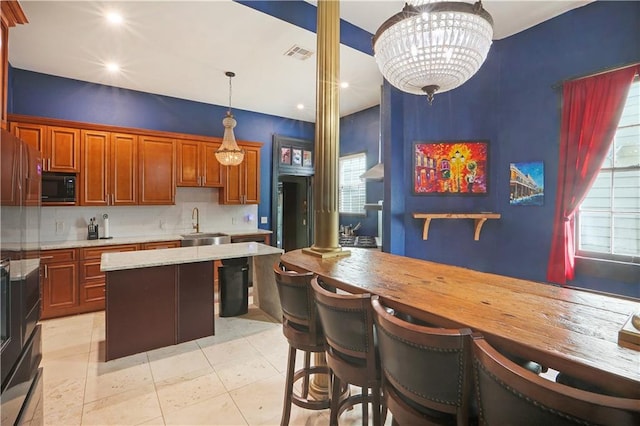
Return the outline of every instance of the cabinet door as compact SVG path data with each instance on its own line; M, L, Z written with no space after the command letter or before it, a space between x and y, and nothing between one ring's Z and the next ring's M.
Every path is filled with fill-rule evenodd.
M81 135L81 161L80 184L80 205L91 206L104 206L109 204L108 193L108 182L107 182L109 166L109 143L110 133L107 132L82 130Z
M43 265L44 271L44 275L42 291L42 318L48 317L65 315L67 310L72 309L78 305L78 278L77 262L70 262L66 263L53 263Z
M118 133L111 133L110 150L109 185L109 192L112 205L135 205L138 201L138 137L134 135Z
M43 147L46 136L47 126L43 125L32 124L16 122L12 122L10 125L10 131L17 137L41 152L43 152Z
M160 205L168 205L175 204L175 144L172 139L157 137L141 136L139 140L139 204Z
M47 158L47 170L61 172L80 172L79 162L80 130L78 129L59 127L48 127L48 137L45 141L43 152L43 157Z
M259 148L245 148L245 156L243 162L245 168L244 173L244 180L243 184L244 188L244 197L243 204L259 204L260 172L260 163Z
M201 179L202 173L200 169L200 147L201 143L194 141L186 141L182 140L177 142L177 186L196 187L201 185Z
M220 204L255 204L259 203L259 148L251 147L243 147L245 150L245 156L242 163L237 166L226 166L223 174L224 180L224 188L219 194L219 200Z
M220 146L220 144L210 143L204 143L202 146L202 158L201 162L202 166L202 186L209 187L222 187L222 167L216 158L215 153Z

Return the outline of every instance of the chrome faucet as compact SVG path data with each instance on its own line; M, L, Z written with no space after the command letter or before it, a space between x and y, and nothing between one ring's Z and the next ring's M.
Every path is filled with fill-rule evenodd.
M194 228L196 233L198 233L200 232L199 227L199 209L196 207L194 207L192 213L192 220L194 219L194 215L196 221L194 225L193 223L193 228Z

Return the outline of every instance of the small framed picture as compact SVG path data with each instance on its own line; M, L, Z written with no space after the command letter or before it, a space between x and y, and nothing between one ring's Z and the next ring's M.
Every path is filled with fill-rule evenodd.
M289 147L281 147L280 156L280 164L285 164L290 165L291 163L291 148Z
M300 149L294 149L296 148L292 149L292 165L298 165L298 166L302 165L302 150Z
M540 206L544 205L544 165L542 161L533 161L529 162L510 163L510 205L527 206Z
M303 166L306 167L312 167L312 151L303 150Z

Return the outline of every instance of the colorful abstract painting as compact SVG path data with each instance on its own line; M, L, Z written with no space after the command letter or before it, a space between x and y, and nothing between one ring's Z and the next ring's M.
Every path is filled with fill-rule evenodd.
M420 142L414 144L413 188L416 195L482 195L488 193L488 143L484 141L440 141L438 142Z

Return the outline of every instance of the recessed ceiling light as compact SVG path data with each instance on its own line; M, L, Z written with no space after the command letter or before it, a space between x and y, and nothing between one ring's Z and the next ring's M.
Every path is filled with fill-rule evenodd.
M340 88L347 88L349 87L349 83L347 82L341 82L340 86L342 87Z
M112 11L107 13L106 17L109 22L113 24L121 24L123 21L123 17L119 13Z
M106 66L107 70L113 73L118 72L120 69L119 65L115 63L111 62L109 63L107 63Z
M302 110L304 109L304 105L300 103L301 104L297 104L297 109Z

